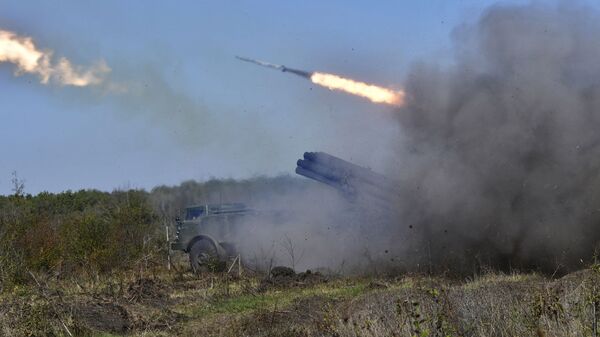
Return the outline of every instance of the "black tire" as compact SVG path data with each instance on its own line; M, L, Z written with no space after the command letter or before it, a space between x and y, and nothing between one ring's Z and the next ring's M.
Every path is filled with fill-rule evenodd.
M189 255L191 267L193 272L198 274L203 273L220 271L222 263L219 256L217 248L213 243L206 239L202 239L194 243L190 250Z

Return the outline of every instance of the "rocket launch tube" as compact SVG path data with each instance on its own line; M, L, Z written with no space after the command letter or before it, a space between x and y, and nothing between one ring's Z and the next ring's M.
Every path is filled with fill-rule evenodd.
M311 170L301 167L297 167L295 171L298 174L325 184L330 186L340 191L347 197L353 201L359 200L359 193L356 191L360 191L360 194L374 198L383 201L385 205L390 202L391 198L387 192L380 189L373 185L369 185L364 183L359 183L355 182L349 184L317 173Z
M399 195L394 182L381 175L375 173L370 170L348 162L333 156L320 152L306 152L303 159L297 161L296 173L329 185L339 190L347 196L353 199L368 197L374 198L391 204Z
M297 161L297 166L313 172L320 175L332 180L342 183L348 183L348 180L352 178L346 173L340 170L336 170L335 168L331 168L312 161L304 160L301 159Z
M315 165L320 165L314 168L320 173L330 175L338 175L342 179L354 179L363 181L369 184L375 185L378 189L393 191L396 186L387 178L366 168L359 166L323 152L307 152L303 155L305 159L302 163L298 162L298 165L310 169Z
M305 169L301 167L297 167L294 171L298 174L306 177L320 182L342 191L346 195L351 197L355 197L356 192L346 185L341 184L337 181L332 180L327 178L312 171Z

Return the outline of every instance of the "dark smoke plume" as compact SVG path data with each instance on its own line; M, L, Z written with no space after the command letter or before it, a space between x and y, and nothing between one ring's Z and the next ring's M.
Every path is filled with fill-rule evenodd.
M455 59L450 67L421 63L412 68L407 81L407 104L397 112L404 138L399 147L400 164L395 170L414 197L399 206L401 227L414 226L423 240L411 249L427 252L427 260L440 264L457 259L507 268L561 269L565 271L589 262L600 238L600 14L587 6L564 2L557 5L492 6L474 23L458 27L454 32ZM398 245L408 245L403 239ZM404 229L402 235L412 231Z

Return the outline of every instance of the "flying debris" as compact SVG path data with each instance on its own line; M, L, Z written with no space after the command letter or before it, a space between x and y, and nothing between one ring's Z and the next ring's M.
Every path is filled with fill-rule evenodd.
M304 71L286 67L286 66L266 62L238 56L235 57L238 59L247 62L256 64L265 67L270 68L284 72L289 72L296 75L309 79L311 78L312 74L311 72Z
M341 91L354 95L364 97L375 103L382 103L399 106L403 104L405 95L404 91L397 91L362 82L356 81L331 74L319 72L311 72L289 68L285 66L238 56L235 57L240 60L284 72L288 72L308 79L313 83L329 89Z

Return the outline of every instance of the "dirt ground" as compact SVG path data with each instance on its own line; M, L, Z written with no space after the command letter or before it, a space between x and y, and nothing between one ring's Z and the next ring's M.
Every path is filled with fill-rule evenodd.
M122 275L88 281L60 280L39 276L40 284L17 288L0 299L0 336L323 336L599 336L600 300L600 268L594 267L554 279L532 274L486 274L463 280L451 280L427 276L403 275L393 278L348 278L322 275L308 271L297 274L289 270L277 270L268 277L246 274L241 276L216 274L199 277L186 272L159 272L142 275Z

